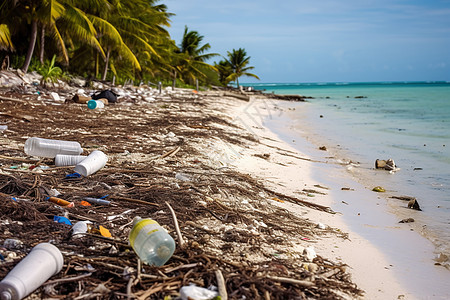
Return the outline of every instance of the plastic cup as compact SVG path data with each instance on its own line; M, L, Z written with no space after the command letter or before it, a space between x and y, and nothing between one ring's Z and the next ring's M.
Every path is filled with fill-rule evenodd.
M28 255L12 269L0 283L0 300L9 300L22 299L38 288L47 280L54 275L61 271L64 262L62 254L57 247L49 243L41 243L34 247Z
M84 176L88 176L96 172L105 166L107 162L108 158L102 151L96 150L90 154L82 161L76 165L74 171Z
M69 155L57 154L54 161L56 166L74 166L76 165L85 159L88 156L74 155Z

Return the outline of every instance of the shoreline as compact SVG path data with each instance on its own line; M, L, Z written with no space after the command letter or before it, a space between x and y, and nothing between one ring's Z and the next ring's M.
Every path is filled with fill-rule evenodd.
M328 237L320 240L315 246L319 255L331 257L348 265L353 281L366 292L364 299L396 299L403 294L409 299L414 299L391 272L386 271L385 267L389 265L382 252L375 247L365 239L349 229L346 224L338 214L324 214L316 211L300 208L294 205L282 205L294 213L330 227L336 228L349 235L350 240L345 240L334 237ZM320 163L293 158L296 157L308 158L296 148L282 140L265 125L263 119L269 115L268 106L264 104L259 105L255 99L255 107L244 104L233 113L238 116L243 114L247 116L247 121L254 122L246 126L262 139L265 144L294 153L293 157L280 155L274 157L275 153L271 153L270 160L275 162L252 161L244 163L240 162L238 168L265 178L272 177L272 185L284 193L291 195L297 194L306 187L313 187L317 185L323 185L323 183L315 179L312 173L315 165ZM333 200L329 194L329 190L314 188L318 190L325 191L327 195L316 194L310 201L324 205L333 205ZM290 170L279 171L280 163ZM371 277L366 277L368 268L371 270ZM361 250L355 252L355 248ZM368 255L371 259L367 260Z
M33 178L43 172L39 185L53 185L64 192L64 198L75 203L75 211L78 218L93 217L92 210L84 210L79 203L83 196L111 195L114 205L104 210L97 208L97 221L109 229L115 239L125 243L134 213L154 216L176 237L163 201L169 201L177 213L182 233L188 240L187 248L177 249L177 253L161 271L174 280L179 276L187 276L195 282L215 282L215 274L207 260L212 260L222 271L230 293L259 293L272 299L284 299L289 295L307 295L312 298L329 297L345 299L382 299L416 299L386 267L390 263L379 250L346 226L340 213L330 213L329 206L333 205L333 187L314 177L315 168L323 167L314 156L305 154L282 140L265 126L264 117L273 110L262 101L257 104L222 95L203 95L183 88L158 94L145 87L130 87L122 92L137 98L125 97L119 104L106 107L102 110L89 110L82 104L52 100L47 94L12 94L0 99L2 110L9 111L12 97L22 98L14 101L14 112L8 112L6 122L8 128L0 138L2 146L1 175L8 180L17 176L32 188ZM136 257L121 246L112 256L105 240L95 254L87 247L92 241L90 237L78 239L75 254L72 242L59 235L49 237L50 227L60 226L59 232L66 232L69 228L51 223L39 210L53 209L54 214L62 213L35 196L24 195L18 205L26 205L38 219L27 222L27 231L17 226L1 234L0 239L14 237L22 240L27 245L51 238L65 253L66 258L75 259L82 253L95 268L105 271L113 280L104 284L118 292L126 290L126 280L114 277L116 270L105 269L94 260L88 259L92 255L113 262L120 269L136 264ZM17 159L29 161L24 155L22 146L25 138L34 135L80 141L88 152L97 149L105 151L110 159L106 167L94 175L79 181L63 181L66 170L52 167L50 159L41 161L48 169L15 170L10 168ZM2 205L12 205L7 197L21 195L10 192L0 194ZM2 220L23 221L21 215L2 215ZM142 294L150 285L131 288L135 295ZM123 218L105 222L109 214L125 214ZM19 119L31 110L38 118ZM164 287L168 277L156 277L156 281ZM253 287L239 288L250 277ZM164 288L152 297L161 297L165 294ZM189 271L182 268L187 263L194 264ZM66 99L71 93L59 91ZM76 292L79 284L75 282L71 286ZM130 203L125 200L137 199L140 203ZM115 188L106 191L104 183ZM118 254L126 260L113 260ZM157 207L145 205L147 200ZM93 274L92 279L104 281ZM9 268L15 261L7 261ZM361 296L361 289L365 290L365 296ZM369 268L372 276L366 276Z
M328 162L320 166L316 164L311 176L320 182L324 182L333 187L331 194L331 207L342 214L340 225L348 230L351 235L355 235L369 245L375 248L384 259L385 267L402 285L405 290L406 299L413 297L420 299L444 299L450 296L450 289L445 287L443 283L450 278L450 273L444 266L434 266L435 260L435 246L418 231L417 224L398 224L398 216L394 215L388 206L390 205L384 195L373 192L355 179L354 168L351 164L341 165L337 162L345 161L349 162L348 158L339 157L339 151L333 151L330 158L330 151L320 151L317 144L313 145L314 138L311 129L295 127L289 121L289 113L293 106L299 109L307 109L304 103L290 105L289 102L276 101L264 106L274 105L273 111L283 111L284 121L280 116L274 117L269 114L265 116L266 128L272 131L284 142L298 151L303 151L318 161ZM356 280L364 280L364 267L358 266L359 270L355 270ZM431 295L423 290L422 286L429 286L435 293ZM380 297L379 291L373 290L374 294L369 299L373 297ZM350 188L352 191L340 191L341 187ZM346 262L354 260L347 253ZM369 263L366 268L373 270L374 265ZM360 198L368 200L361 204ZM370 281L365 283L370 285Z

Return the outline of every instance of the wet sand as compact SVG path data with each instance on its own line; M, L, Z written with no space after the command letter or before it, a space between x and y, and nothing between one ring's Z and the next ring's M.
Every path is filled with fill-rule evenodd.
M309 179L329 187L326 202L339 214L323 220L349 233L350 243L339 243L321 244L321 250L328 255L335 255L336 259L341 259L349 265L355 282L367 292L366 299L395 299L404 295L405 299L447 299L450 295L450 271L441 266L436 266L434 247L432 243L421 235L417 224L411 223L406 224L398 223L404 216L421 214L403 207L399 214L394 214L390 203L381 194L371 191L371 182L360 183L354 180L358 173L358 166L351 164L349 160L341 157L337 151L320 151L312 129L301 125L293 125L292 118L298 116L298 112L293 112L292 108L303 109L307 112L307 103L278 102L271 100L259 106L257 113L263 121L266 132L271 130L270 134L274 134L290 147L317 162L309 163Z

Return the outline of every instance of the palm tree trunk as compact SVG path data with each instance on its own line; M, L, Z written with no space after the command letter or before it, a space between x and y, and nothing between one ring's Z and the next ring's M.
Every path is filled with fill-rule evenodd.
M176 79L177 75L177 71L174 71L174 75L172 85L172 90L176 89L175 88Z
M238 90L240 86L239 85L239 80L240 79L236 78L237 86Z
M44 64L44 59L45 41L45 27L43 24L42 26L40 40L40 53L39 57L41 64Z
M102 77L102 81L106 80L106 78L108 70L109 61L110 55L110 49L108 49L107 54L105 61L105 65Z
M96 80L98 78L99 70L99 54L97 51L96 55L95 68L95 76Z
M34 20L32 22L32 29L30 41L27 54L26 59L22 68L21 68L24 73L27 73L31 60L33 54L37 36L37 22L38 21Z

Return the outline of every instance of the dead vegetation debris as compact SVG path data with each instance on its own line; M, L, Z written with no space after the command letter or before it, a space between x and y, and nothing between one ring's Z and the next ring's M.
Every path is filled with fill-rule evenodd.
M177 93L168 100L160 99L150 103L124 102L109 106L101 111L89 111L84 105L71 103L54 103L32 99L17 101L0 100L1 123L9 126L0 136L0 242L12 238L24 242L21 249L0 249L6 260L0 263L0 276L4 277L32 247L41 242L50 241L62 251L65 261L63 270L34 293L38 296L73 299L177 299L181 287L192 283L204 287L217 284L216 271L220 270L223 275L229 299L346 299L361 296L362 292L351 280L343 265L319 256L308 262L300 251L293 251L293 239L303 241L305 247L319 237L329 234L343 234L333 229L318 230L314 223L270 203L269 199L276 197L282 200L329 212L329 208L270 190L259 180L225 167L216 167L211 164L207 144L212 138L243 147L259 142L256 138L217 112L208 99L200 94L193 98ZM178 248L167 264L160 268L141 266L128 242L130 224L135 216L154 218L175 237L171 215L164 202L169 203L176 213L187 247ZM31 136L78 141L88 153L99 148L110 157L107 166L95 174L84 178L67 178L74 170L69 167L55 167L51 159L36 160L23 154L23 143ZM52 221L54 216L65 216L73 222L88 220L108 228L113 237L107 238L97 234L86 234L75 239L71 233L71 226ZM109 206L83 206L78 203L85 197L101 197L107 195L111 202ZM77 204L72 208L65 208L54 205L44 200L56 190L60 193L59 197ZM21 100L25 94L17 88L2 92L3 97ZM323 194L314 189L305 192Z

